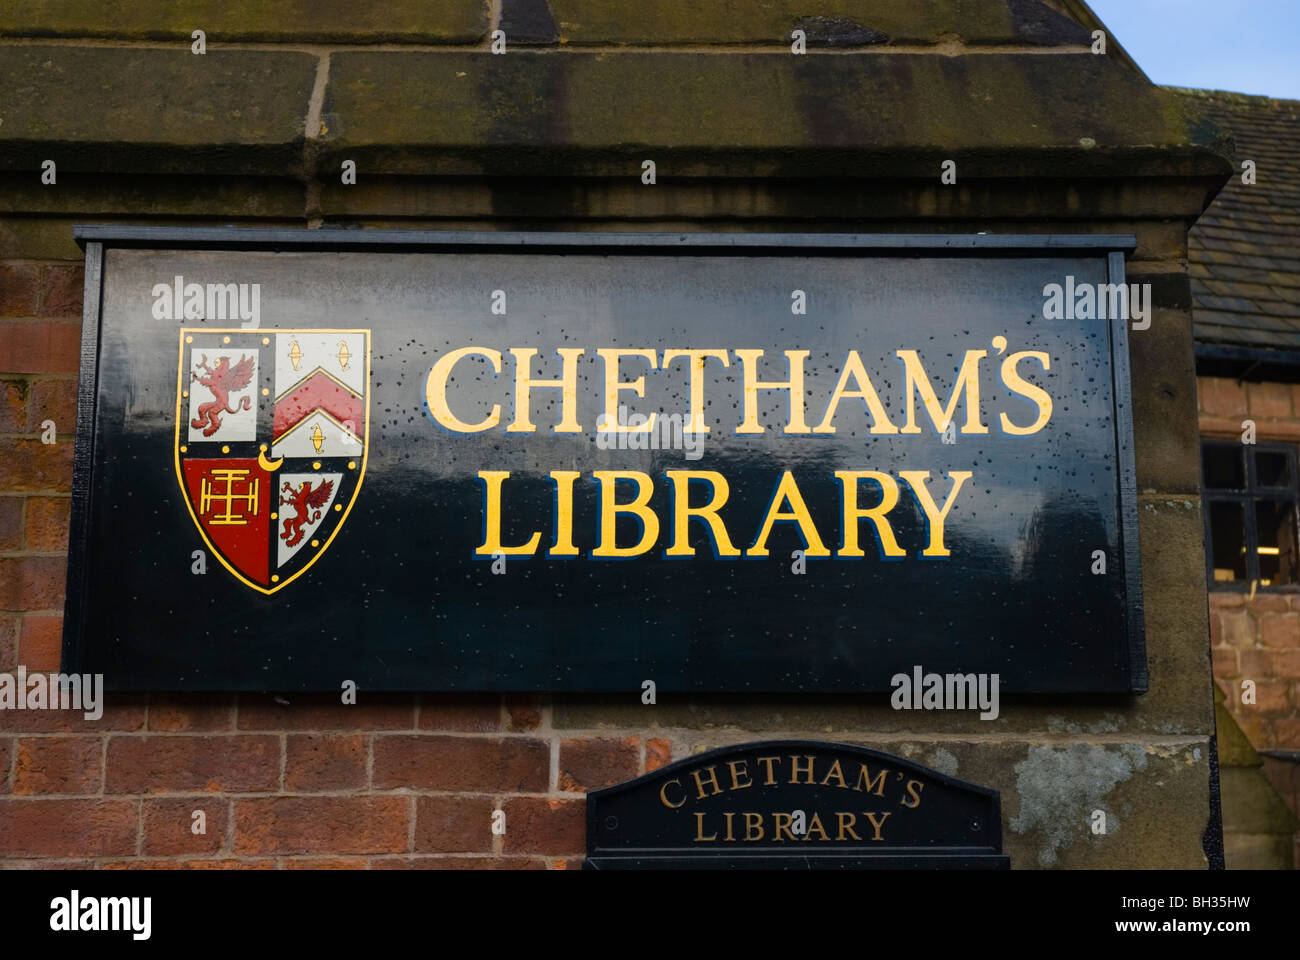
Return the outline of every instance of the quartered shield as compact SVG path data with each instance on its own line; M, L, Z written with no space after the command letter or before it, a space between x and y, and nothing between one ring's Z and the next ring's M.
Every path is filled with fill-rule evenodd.
M271 594L300 576L327 550L344 523L361 487L368 452L369 330L266 330L187 328L181 330L176 429L176 471L192 517L212 553L242 582L264 593Z

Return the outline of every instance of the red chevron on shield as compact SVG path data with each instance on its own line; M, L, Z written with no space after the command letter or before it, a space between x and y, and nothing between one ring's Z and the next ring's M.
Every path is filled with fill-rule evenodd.
M358 495L366 464L370 344L368 330L313 329L263 330L187 328L181 331L176 430L176 471L193 520L208 547L236 578L260 592L272 594L306 572L333 542Z

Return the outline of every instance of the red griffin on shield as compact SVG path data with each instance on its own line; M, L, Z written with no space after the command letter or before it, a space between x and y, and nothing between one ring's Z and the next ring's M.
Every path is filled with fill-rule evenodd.
M280 536L288 546L293 546L302 540L304 535L302 528L305 523L314 523L321 518L320 510L327 504L332 488L332 481L323 481L313 489L310 481L303 481L296 490L287 482L282 485L282 493L288 493L290 498L280 497L280 504L293 506L297 516L283 521L284 529ZM313 510L317 511L309 518L308 514Z
M196 367L208 375L201 377L192 370L192 380L208 388L214 397L213 401L200 405L198 409L198 418L190 422L193 429L203 428L203 436L212 436L220 427L222 413L232 414L250 409L251 401L247 396L243 397L241 405L229 408L229 394L249 386L253 376L253 358L241 355L241 360L231 368L228 357L219 357L214 367L209 367L205 354Z

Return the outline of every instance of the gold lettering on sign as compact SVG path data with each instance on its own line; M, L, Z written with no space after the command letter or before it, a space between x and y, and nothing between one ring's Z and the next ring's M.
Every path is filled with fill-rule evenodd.
M794 841L797 839L790 828L792 823L792 814L781 812L773 813L774 825L774 830L773 839L776 841L783 841L782 833L784 833L789 840Z
M663 365L665 369L673 360L684 357L689 361L689 419L684 432L697 434L710 432L710 427L705 423L703 415L704 379L705 359L710 358L718 360L724 368L729 366L729 356L725 350L713 349L668 349L664 351Z
M867 764L860 764L860 776L852 789L859 790L865 783L865 792L870 793L874 791L877 796L883 797L884 784L888 770L883 768L873 780L870 776Z
M791 755L792 767L790 782L792 784L798 784L800 774L806 774L807 779L803 782L809 785L814 785L813 772L814 757L810 755L806 756L807 763L806 768L801 767L798 756Z
M919 808L926 783L920 779L905 779L904 774L884 767L871 768L859 761L856 777L844 768L855 760L812 753L724 759L661 782L658 795L662 806L674 810L734 791L767 786L776 787L771 799L777 802L777 794L789 793L786 785L836 787L885 798L888 786L888 801L909 810ZM796 817L803 819L805 814L786 811L705 810L694 813L694 843L743 843L811 841L838 843L885 842L884 831L892 812L808 810L806 806L806 829L796 834ZM788 776L783 775L782 760L790 761ZM756 762L761 769L756 777L749 764ZM892 789L893 780L899 780L899 791ZM870 835L859 825L870 825ZM791 806L803 806L790 797ZM726 773L718 773L725 763Z
M426 384L426 401L429 412L440 425L454 432L465 433L481 432L497 426L500 420L501 406L494 403L488 416L477 423L471 424L460 420L450 409L447 399L448 378L454 365L464 357L474 355L485 357L491 364L494 373L499 374L502 368L502 356L499 351L474 347L466 347L450 351L439 358L430 371ZM294 359L294 369L298 370L298 360Z
M581 348L557 348L555 352L561 357L561 377L557 379L534 379L531 374L531 362L538 350L531 348L509 348L515 360L515 420L505 429L509 433L523 432L534 433L536 429L531 420L531 392L533 388L559 389L560 393L561 420L552 430L556 433L579 433L583 431L576 418L577 410L577 360L586 352Z
M828 772L821 782L821 785L827 785L832 778L837 779L839 788L847 788L847 784L843 775L840 761L836 758Z
M502 543L502 485L510 476L510 471L478 471L477 477L485 483L485 504L484 543L475 550L476 555L489 557L495 554L532 556L535 552L541 540L541 532L533 532L526 544L507 546Z
M881 815L877 821L877 814L870 812L866 812L865 815L874 829L873 841L882 841L881 829L887 819L891 814L887 812Z
M738 761L728 761L728 765L731 773L731 790L745 789L753 785L753 781L748 778L746 762L743 760ZM742 784L738 778L744 776L745 780Z
M784 381L764 381L758 379L758 365L762 358L764 351L760 349L734 349L735 354L742 364L743 374L742 424L736 429L736 434L762 434L766 427L758 422L758 390L779 390L788 392L789 418L783 433L804 434L811 432L804 419L804 362L810 355L810 350L785 350L790 380Z
M837 816L838 833L836 838L837 842L845 839L846 832L854 841L860 841L861 837L856 832L853 827L856 822L856 815L848 812L837 812Z
M814 812L809 821L807 831L804 838L806 840L811 838L814 832L819 833L821 841L828 841L829 838L822 824L819 814Z
M676 803L671 802L667 796L668 787L675 784L680 789L682 784L676 779L666 780L661 788L660 795L661 802L667 807L674 809L678 808L684 805L687 800L684 794L681 800Z
M864 553L859 544L859 524L861 519L869 519L874 522L883 556L902 557L907 553L898 544L887 516L897 504L899 497L898 483L887 474L876 471L834 471L842 486L843 518L843 539L842 546L838 553L838 557L865 557ZM865 510L858 507L859 480L870 479L879 484L881 489L881 501L876 506Z
M697 823L697 834L695 838L696 842L705 842L717 840L717 836L716 832L707 837L703 835L705 813L701 812L694 813Z
M620 381L619 364L622 357L639 357L648 361L650 370L657 369L657 352L652 349L632 349L600 348L595 351L601 357L605 367L605 400L603 424L598 425L597 431L619 433L648 433L653 431L657 414L650 413L645 423L639 426L629 426L619 423L618 410L620 403L620 395L622 391L634 392L638 397L645 398L645 375L630 381Z
M707 768L707 778L713 788L712 794L705 794L704 784L699 770L691 772L698 790L698 798L703 800L706 796L713 795L717 795L723 792L718 781L714 765Z
M836 433L834 419L841 400L849 397L863 400L872 419L871 434L898 434L898 429L890 421L857 350L850 350L846 357L840 378L831 396L822 422L813 429L813 433ZM847 389L851 378L858 389Z

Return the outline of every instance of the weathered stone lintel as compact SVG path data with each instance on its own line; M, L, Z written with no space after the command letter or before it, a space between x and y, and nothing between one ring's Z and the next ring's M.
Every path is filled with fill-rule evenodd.
M941 161L956 160L959 177L1081 177L1152 175L1221 175L1230 173L1224 136L1215 126L1184 114L1182 101L1115 63L1096 56L988 55L950 58L908 54L813 58L679 53L560 56L523 52L501 57L461 54L342 52L333 55L323 116L328 132L322 141L321 169L333 169L344 156L377 171L405 174L640 175L642 160L655 160L658 176L874 177L939 176Z
M11 93L0 135L0 170L38 170L41 161L53 158L61 170L117 173L317 175L330 182L348 158L368 175L618 177L639 180L644 160L654 160L661 180L709 177L937 179L944 160L956 161L958 181L992 179L1179 177L1226 178L1232 170L1220 130L1183 112L1184 101L1103 57L1000 54L952 58L909 54L805 58L750 54L647 53L614 55L459 52L337 52L331 56L319 138L311 141L314 169L298 172L311 131L304 130L320 58L310 53L229 49L200 56L152 47L0 46L0 85Z
M305 119L319 58L311 54L277 51L226 51L197 56L185 50L104 47L0 46L0 88L5 91L4 118L0 130L0 170L29 170L39 174L43 161L53 160L58 172L265 174L282 176L301 165Z
M771 44L789 47L792 29L803 29L810 49L875 44L935 45L957 41L969 44L1078 45L1090 42L1088 29L1038 0L963 0L959 3L919 3L914 0L822 0L812 5L783 0L748 5L741 16L730 5L719 3L682 4L676 0L647 0L634 4L594 0L501 0L499 23L510 43L546 42L595 46L714 44ZM0 36L178 41L187 43L194 28L204 29L210 40L227 42L468 44L482 40L492 25L488 0L392 0L381 5L358 4L349 0L315 0L311 5L220 0L136 0L85 4L38 0L15 5L0 24Z

